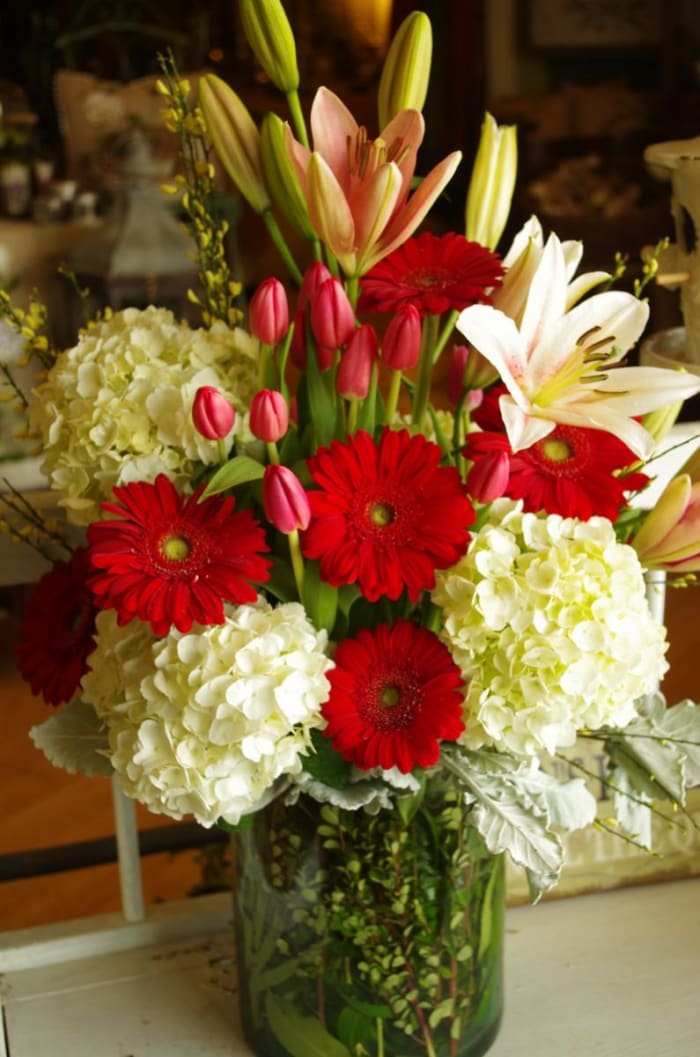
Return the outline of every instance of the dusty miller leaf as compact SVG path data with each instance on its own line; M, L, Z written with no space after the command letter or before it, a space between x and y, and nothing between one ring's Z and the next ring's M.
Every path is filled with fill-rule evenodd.
M620 827L626 833L646 848L651 850L652 836L652 813L649 804L649 798L641 794L635 792L628 774L624 771L616 769L613 773L613 782L615 786L614 802L615 816Z
M483 837L489 851L495 854L507 852L514 862L527 870L532 887L538 892L551 888L557 881L563 861L562 843L556 834L549 831L546 817L542 808L533 801L524 805L521 793L518 789L516 772L523 764L498 754L476 753L465 756L455 753L446 753L442 757L449 762L450 769L459 779L465 792L465 799L472 805L471 820Z
M80 773L90 776L110 777L113 773L113 768L104 753L109 749L106 733L92 707L81 700L76 698L62 707L55 715L30 730L30 736L34 744L46 757L50 763L72 774Z
M529 769L516 772L513 776L513 783L537 805L541 808L551 826L570 831L584 828L592 823L596 817L597 803L595 798L587 787L584 779L578 778L562 781L540 770L537 761L533 761Z
M700 750L686 744L687 736L694 738L700 718L693 713L699 710L692 708L692 721L686 707L687 702L681 703L681 712L666 708L663 696L657 693L648 701L640 715L622 730L608 733L605 748L613 768L613 781L619 785L620 772L625 772L631 792L649 799L666 799L684 806L686 786L685 764L689 760L691 772L695 770L697 760L693 753Z

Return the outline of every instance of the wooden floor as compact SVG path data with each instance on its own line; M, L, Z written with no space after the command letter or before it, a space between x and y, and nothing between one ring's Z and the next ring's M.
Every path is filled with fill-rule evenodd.
M28 728L46 718L47 707L33 697L16 673L12 657L17 634L17 621L10 597L10 613L0 623L0 772L2 776L2 821L0 825L0 854L107 836L113 833L110 782L68 775L52 767L33 746L28 737ZM119 909L119 891L116 867L111 865L0 884L0 931ZM663 686L671 704L685 697L700 698L700 587L669 591L667 602L667 623L669 630L671 671ZM193 853L180 853L176 856L158 855L144 858L144 883L147 902L184 898L198 883L202 875ZM139 810L141 827L164 825L165 820Z

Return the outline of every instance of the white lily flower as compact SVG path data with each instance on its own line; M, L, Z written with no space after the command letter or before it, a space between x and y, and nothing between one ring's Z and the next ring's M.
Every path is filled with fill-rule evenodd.
M474 305L462 311L456 327L498 372L508 392L500 398L500 410L513 451L525 449L550 434L558 423L603 430L615 434L641 458L650 455L654 439L633 417L700 392L700 380L690 375L658 367L615 367L639 338L648 320L649 306L625 291L605 291L569 308L571 270L561 242L554 234L549 237L530 283L526 302L519 323L494 306Z
M533 214L516 235L503 261L506 272L501 285L492 294L492 304L520 324L527 300L530 287L544 252L544 238L541 223ZM591 289L610 278L610 273L602 271L590 272L574 277L583 255L583 245L581 241L568 240L561 243L567 278L567 291L566 308L571 308Z

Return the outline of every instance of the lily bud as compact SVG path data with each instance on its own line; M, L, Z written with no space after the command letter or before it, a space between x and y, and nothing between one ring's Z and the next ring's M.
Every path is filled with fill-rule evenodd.
M340 280L333 277L324 281L311 301L310 312L310 320L312 332L319 344L331 348L337 348L345 344L351 337L355 329L355 318L352 306Z
M661 569L677 573L700 572L700 482L693 482L688 474L680 474L670 482L654 507L648 514L636 536L630 541L645 569Z
M288 20L280 0L240 0L239 9L243 30L252 50L267 76L278 89L285 93L296 91L299 85L299 75L294 37Z
M310 523L311 513L308 497L301 483L292 470L283 465L269 464L265 469L262 488L264 509L267 520L281 532L288 534L296 530L305 530Z
M377 357L378 345L377 335L371 324L365 324L354 331L341 358L336 380L336 389L339 395L346 398L365 398L369 392L373 367Z
M407 304L398 308L387 327L382 343L382 360L384 365L393 370L411 370L419 361L421 338L421 316L415 305Z
M641 424L654 439L657 445L667 436L677 419L683 406L683 402L681 401L647 413L641 419Z
M289 312L287 295L284 287L277 277L270 277L259 285L250 301L249 310L249 324L251 332L261 341L269 345L275 345L283 339L289 327Z
M229 85L215 74L206 74L199 81L199 101L210 138L221 161L228 174L256 213L260 214L269 209L271 205L263 174L259 132L247 108Z
M468 474L466 482L468 492L475 501L485 503L492 502L505 494L508 485L510 474L510 461L508 455L504 450L478 459Z
M498 377L498 373L478 351L465 345L452 346L450 354L447 371L446 386L448 398L453 405L457 404L464 390L482 390L490 386Z
M291 225L300 236L311 240L316 235L310 223L307 206L295 169L285 145L285 124L277 114L268 112L262 120L260 134L261 157L266 184L275 202Z
M468 239L478 242L492 249L497 245L507 221L514 189L517 169L517 142L515 126L499 126L491 114L486 113L467 195L465 233Z
M202 386L197 389L192 406L192 418L196 429L205 438L211 440L219 440L224 438L231 432L235 419L235 410L233 406L217 388L209 386Z
M324 282L331 278L331 274L326 265L319 261L316 261L306 269L302 281L299 292L298 301L298 309L301 310L305 309L307 305L311 303L319 291Z
M251 431L256 438L267 443L275 443L286 434L289 423L289 414L286 402L282 394L278 391L267 389L262 389L255 393L250 404L249 423Z
M424 12L416 11L404 18L391 43L383 67L378 92L378 110L379 126L382 130L396 114L405 109L422 110L427 93L430 75L432 51L432 31L430 19Z

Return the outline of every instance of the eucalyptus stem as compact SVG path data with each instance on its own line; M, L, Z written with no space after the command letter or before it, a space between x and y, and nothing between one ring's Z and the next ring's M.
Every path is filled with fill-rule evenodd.
M385 1057L384 1044L383 1019L377 1016L376 1020L377 1042L377 1057Z
M294 259L283 235L271 211L267 209L261 213L262 218L265 223L273 242L283 259L285 264L288 269L291 276L297 284L301 284L302 278L302 274Z
M433 348L437 331L438 317L431 315L427 315L424 320L421 338L421 345L418 374L414 399L412 422L420 427L422 426L429 399L433 364Z

